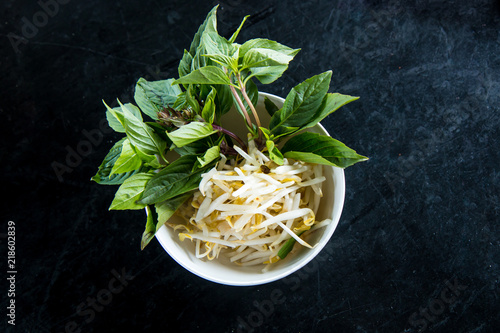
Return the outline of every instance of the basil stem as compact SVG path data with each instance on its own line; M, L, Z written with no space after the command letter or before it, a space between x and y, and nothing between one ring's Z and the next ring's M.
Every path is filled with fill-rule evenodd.
M296 239L292 237L281 247L278 253L278 257L279 255L280 259L284 259L289 253L293 248L294 244L296 243ZM297 236L301 237L300 236L307 230L304 230L297 233Z

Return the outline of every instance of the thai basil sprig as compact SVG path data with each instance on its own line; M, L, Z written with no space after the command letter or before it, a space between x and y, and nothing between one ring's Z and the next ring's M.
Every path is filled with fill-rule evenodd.
M223 154L230 158L238 154L232 147L237 145L246 151L247 136L241 137L222 126L221 119L234 107L239 113L251 137L266 154L277 164L282 164L284 158L288 158L344 168L367 159L333 138L302 131L315 125L342 106L359 98L330 92L331 70L318 74L295 86L288 94L282 107L278 108L269 99L265 100L266 111L272 116L268 127L264 127L255 108L259 93L255 80L264 85L273 83L282 76L300 49L294 49L271 40L261 38L251 39L241 44L235 42L247 17L243 19L239 27L229 39L220 36L217 30L216 6L210 12L198 30L189 48L185 50L178 67L179 77L166 80L150 81L140 78L136 85L134 98L136 105L119 103L118 107L112 108L106 105L106 114L110 128L125 135L110 150L92 180L100 184L120 185L110 206L110 210L146 209L147 217L146 227L141 240L142 250L150 241L156 232L192 194L198 187L202 174L212 168ZM283 257L289 251L285 249L280 252Z

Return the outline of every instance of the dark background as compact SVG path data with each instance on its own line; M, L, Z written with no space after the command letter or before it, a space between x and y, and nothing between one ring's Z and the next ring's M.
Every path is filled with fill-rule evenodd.
M2 295L0 332L304 332L496 332L500 327L499 238L500 1L339 1L228 0L222 1L63 1L45 11L37 1L3 0L0 6L0 107L2 198L0 239ZM262 90L285 97L289 89L311 76L332 68L333 77L330 91L362 97L322 122L331 135L371 158L346 170L347 189L345 205L339 226L329 244L316 260L287 279L256 287L229 287L208 282L190 273L172 260L155 240L141 253L140 240L145 221L143 211L107 212L116 187L97 185L89 180L117 137L101 125L105 110L101 100L130 102L136 80L141 76L151 80L177 77L177 63L209 10L219 2L219 33L229 38L245 14L251 15L237 41L260 37L276 40L291 47L302 49L281 79ZM7 221L16 222L16 327L7 324ZM104 139L89 141L86 134L100 132ZM113 276L127 273L120 289ZM103 305L91 303L98 297Z

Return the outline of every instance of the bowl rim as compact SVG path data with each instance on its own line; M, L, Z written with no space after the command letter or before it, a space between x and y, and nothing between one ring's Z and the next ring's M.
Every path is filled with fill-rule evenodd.
M213 276L207 273L197 265L183 259L181 255L170 246L171 241L168 236L167 226L164 225L156 232L155 237L163 248L177 263L190 272L206 280L220 284L232 286L253 286L265 284L279 280L301 269L315 258L324 248L331 238L340 220L344 205L345 199L345 178L344 169L332 166L333 170L332 175L334 182L334 201L336 208L332 212L332 216L328 216L332 221L326 228L316 244L312 249L307 249L307 252L299 262L293 264L289 269L285 270L278 274L270 274L255 275L255 279L249 280L237 280L218 277ZM284 103L284 98L265 92L259 92L259 104L267 97L272 100ZM315 127L321 132L329 136L328 132L319 122Z

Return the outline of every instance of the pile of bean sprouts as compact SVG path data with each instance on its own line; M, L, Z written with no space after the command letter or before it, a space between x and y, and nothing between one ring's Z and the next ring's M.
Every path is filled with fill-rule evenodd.
M188 239L195 242L196 258L212 260L218 258L221 253L229 257L230 261L238 265L247 266L276 263L280 258L278 254L281 247L292 237L301 245L309 248L313 248L296 234L302 231L319 228L329 224L332 220L316 221L316 215L322 195L322 184L325 180L322 165L312 164L286 159L283 165L278 165L272 161L256 147L254 141L249 141L248 153L235 146L241 158L228 160L222 155L216 167L203 175L197 191L176 213L184 219L184 224L166 223L177 230L181 241Z

